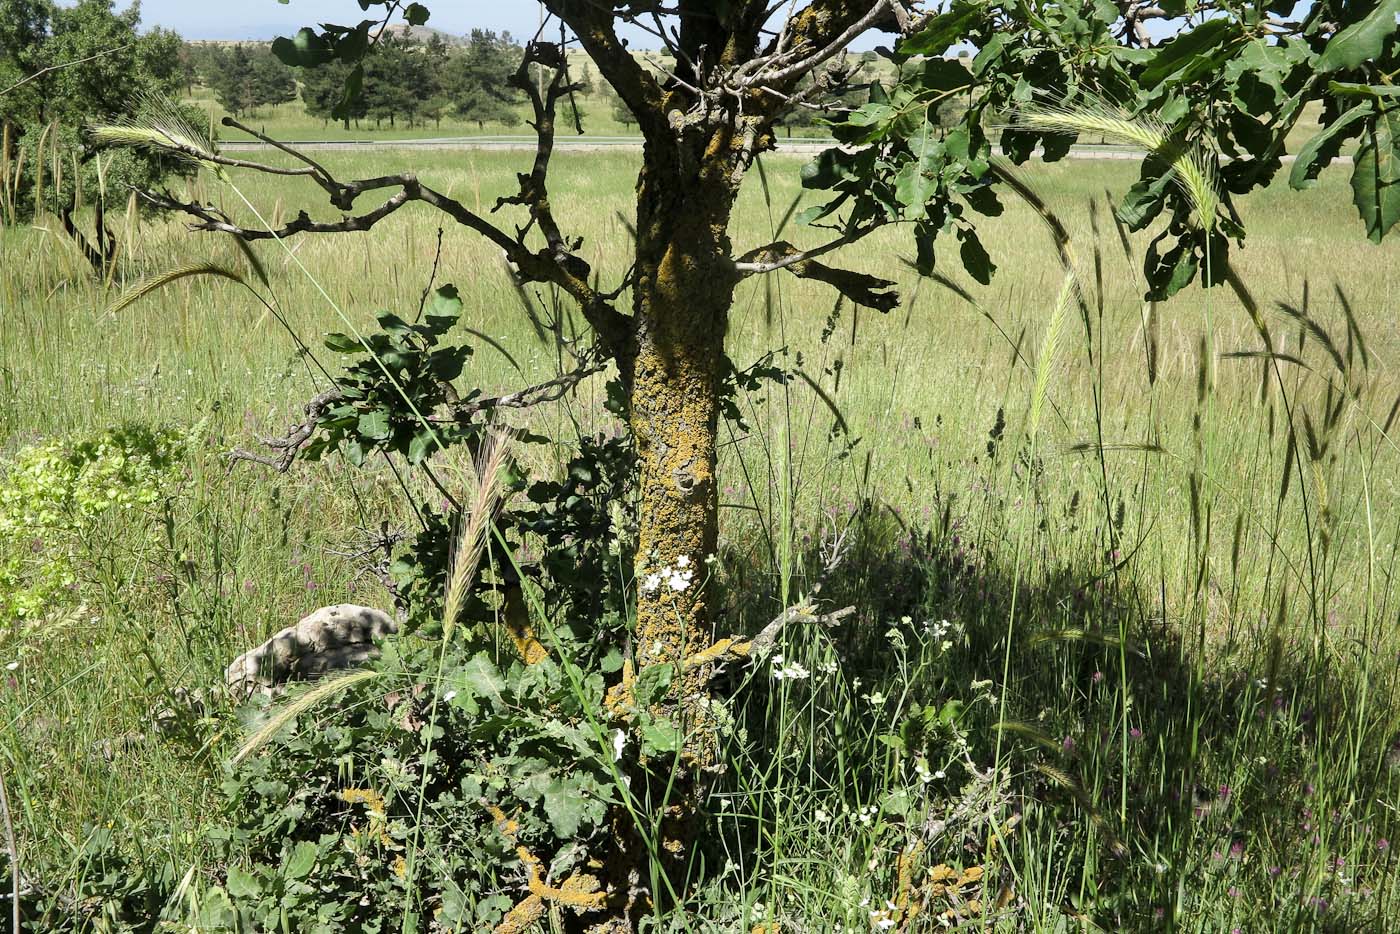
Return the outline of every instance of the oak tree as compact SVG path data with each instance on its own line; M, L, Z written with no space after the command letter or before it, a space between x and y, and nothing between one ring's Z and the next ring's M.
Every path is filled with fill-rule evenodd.
M911 0L542 0L549 22L524 48L510 83L527 101L538 146L503 204L524 210L526 222L510 229L407 172L342 182L308 156L295 171L322 188L344 216L324 222L303 214L275 230L236 224L212 206L148 192L150 202L192 216L195 227L257 240L366 230L409 205L422 205L501 249L518 281L553 285L576 304L596 339L588 373L603 359L615 368L635 453L640 529L635 561L634 657L608 695L614 711L650 672L667 671L649 707L679 729L670 781L682 789L660 819L665 853L681 880L698 791L717 757L710 674L715 662L745 655L749 642L717 638L713 591L694 573L718 545L717 433L732 365L724 352L737 288L754 276L791 275L826 282L849 302L887 312L899 302L891 282L828 264L836 253L889 226L907 230L921 274L952 263L985 284L997 266L978 236L978 217L1000 214L1003 192L1042 206L1006 162L1063 158L1079 133L1122 139L1137 149L1142 175L1116 208L1127 229L1154 231L1145 271L1152 297L1166 297L1192 282L1229 283L1248 298L1230 266L1229 249L1246 235L1233 199L1274 180L1291 154L1288 183L1302 189L1353 140L1352 197L1368 235L1378 242L1400 217L1399 0L1321 0L1297 9L1287 0L1238 5L1215 1L1092 0L1033 4L988 0L928 4ZM557 215L549 182L557 128L579 86L565 53L578 46L635 121L642 138L631 268L619 282L600 282L566 216ZM893 76L870 83L863 103L828 113L836 143L802 170L802 185L818 198L799 220L823 233L814 246L734 243L730 231L736 199L757 158L777 146L777 129L795 110L823 108L850 92L856 69L846 50L875 33ZM629 931L654 897L634 847L619 833L611 852L594 854L608 869L604 877L530 896L571 906L597 931ZM338 114L351 113L363 76L361 61L389 17L425 22L427 8L394 0L359 0L384 16L355 25L305 29L275 47L287 61L309 68L337 62L348 71ZM621 27L644 31L675 63L666 69L629 49ZM1287 153L1288 136L1314 104L1321 105L1321 124L1297 153ZM1042 212L1073 280L1073 260L1063 228ZM390 196L372 209L352 214L361 197L388 189Z

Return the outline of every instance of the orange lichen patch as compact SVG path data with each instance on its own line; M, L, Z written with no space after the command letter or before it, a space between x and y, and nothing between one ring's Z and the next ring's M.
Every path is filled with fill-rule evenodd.
M522 589L517 585L507 589L504 602L504 614L506 626L512 642L521 659L528 665L536 664L548 657L548 651L539 640L531 624Z
M747 658L752 647L752 643L734 638L726 638L720 640L708 648L685 658L682 666L683 670L688 671L708 664L731 659Z
M530 893L546 901L565 905L581 912L599 909L606 903L607 893L600 890L599 880L591 874L574 872L558 887L548 885L540 874L541 862L523 846L517 846L517 855L526 868L528 873L527 884Z
M515 844L519 826L518 821L510 818L496 805L488 803L484 806L495 822L497 830L511 842Z
M914 898L914 879L915 869L926 848L921 842L915 842L904 849L898 857L896 869L896 887L893 901L895 909L907 922L919 913L922 907L921 902Z
M385 814L385 803L383 797L375 789L351 787L341 790L338 795L342 801L351 804L364 804L369 815L383 818Z
M750 934L780 934L781 930L781 925L777 922L761 922L753 927Z
M536 895L531 894L512 908L494 930L494 934L522 934L545 915L547 907L543 899Z
M387 831L386 805L382 795L373 789L352 787L341 790L338 795L340 799L348 804L359 804L364 805L369 822L364 834L386 848L394 848L395 844ZM358 826L351 826L351 836L358 839L363 833Z
M924 893L922 905L915 904L909 914L910 918L925 906L933 908L932 901L944 900L949 905L937 915L944 922L952 923L981 915L983 908L981 900L973 896L980 891L985 872L983 866L973 866L958 870L943 863L929 869L928 883Z
M631 659L624 659L620 682L607 690L604 700L604 707L614 720L629 720L635 707L634 698L635 670Z

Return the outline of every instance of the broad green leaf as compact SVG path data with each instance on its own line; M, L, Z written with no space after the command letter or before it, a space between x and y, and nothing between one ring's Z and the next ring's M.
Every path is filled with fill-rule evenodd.
M1337 155L1341 141L1351 134L1342 132L1373 113L1373 105L1367 100L1354 106L1308 140L1298 152L1290 173L1289 182L1292 188L1300 190L1313 187L1318 173Z
M563 839L569 839L575 836L586 813L587 802L576 785L555 780L545 791L543 797L543 808L557 836Z
M1003 32L999 32L982 47L972 61L972 73L980 78L990 66L1000 60L1004 48L1011 38L1009 34Z
M426 428L421 428L412 438L407 452L407 456L410 463L415 465L423 463L437 447L437 441L435 435Z
M474 656L461 670L462 681L476 696L500 702L506 684L505 679L484 651Z
M308 841L302 841L297 843L285 866L284 875L289 879L299 879L307 875L314 867L318 854L318 849L315 843Z
M1240 36L1240 24L1227 18L1208 20L1162 46L1153 57L1144 72L1141 80L1144 87L1154 87L1173 77L1185 82L1215 66L1211 53Z
M313 67L331 61L334 57L334 51L326 40L309 28L301 28L293 38L279 37L273 40L271 49L275 56L288 66L299 67Z
M1330 39L1318 59L1316 67L1319 72L1324 74L1340 70L1356 69L1380 56L1385 40L1398 29L1397 16L1400 12L1400 0L1380 0L1376 8L1363 19L1341 30Z
M444 316L460 316L463 306L458 289L453 284L446 284L436 290L427 310L433 315Z
M1335 95L1343 97L1360 97L1377 99L1386 98L1400 98L1400 86L1392 85L1367 85L1357 83L1330 81L1327 88Z
M1367 237L1377 244L1400 218L1400 104L1381 107L1362 133L1360 147L1356 153L1352 178L1354 202L1367 229Z
M386 440L390 435L390 423L388 410L383 409L374 409L363 413L359 416L357 430L362 437L377 441Z
M261 893L261 886L255 876L237 866L230 866L227 875L227 890L234 899L249 900L256 899Z
M1174 181L1168 168L1160 174L1141 180L1133 185L1118 206L1117 212L1119 219L1133 231L1142 230L1156 218L1164 206L1165 193Z
M895 198L908 210L907 217L919 217L923 215L923 208L939 189L939 172L943 159L943 147L935 137L935 130L926 120L917 137L908 141L914 158L905 163L896 177L895 186Z
M327 348L338 353L355 353L363 351L364 347L359 340L343 333L328 333L324 339L324 343Z
M412 26L422 26L429 20L430 14L429 10L421 3L413 2L408 5L404 11L404 17L407 23Z
M1198 267L1198 261L1190 240L1184 237L1178 239L1174 246L1165 253L1159 252L1159 245L1165 234L1152 242L1145 258L1144 269L1149 288L1147 296L1149 300L1159 301L1167 299L1194 280Z
M935 16L917 33L900 41L896 47L897 54L904 57L921 55L932 56L942 56L950 46L962 39L970 28L982 17L986 8L982 3L955 3L950 10Z
M677 725L665 718L646 718L640 728L641 737L644 751L651 754L666 754L678 752L682 744L682 731Z
M972 84L973 76L960 59L933 58L917 64L917 69L912 62L905 70L914 69L916 75L911 81L922 91L944 93L964 88Z
M649 707L663 696L670 687L674 674L674 666L668 663L648 665L642 669L635 682L634 695L637 705L643 708Z
M813 160L802 167L800 175L803 187L810 189L830 189L845 181L859 180L865 178L873 164L873 153L866 151L851 153L838 148L831 148L823 151Z

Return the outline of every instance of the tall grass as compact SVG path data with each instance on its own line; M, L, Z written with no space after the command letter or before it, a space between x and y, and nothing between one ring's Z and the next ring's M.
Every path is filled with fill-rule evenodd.
M1029 180L1063 218L1084 263L1079 280L1089 315L1076 315L1063 268L1028 207L1014 203L986 236L1003 272L990 289L958 283L973 300L910 278L893 235L850 262L901 281L912 301L890 317L838 308L811 283L777 277L741 292L729 351L741 367L775 346L823 392L797 380L741 400L751 431L731 438L722 465L726 623L753 630L800 598L858 607L858 624L784 631L781 663L736 673L735 729L712 801L714 849L681 930L784 922L824 930L911 922L989 918L991 929L1224 930L1386 930L1400 915L1391 867L1395 634L1394 330L1387 326L1396 255L1355 238L1338 175L1300 195L1269 190L1244 207L1252 239L1235 264L1275 342L1267 351L1237 295L1211 295L1214 354L1203 354L1203 296L1195 290L1143 316L1135 258L1093 234L1088 201L1132 181L1129 164L1040 168ZM192 237L176 223L146 222L107 291L63 237L40 228L1 231L0 451L133 418L203 426L187 479L150 515L158 543L135 553L98 540L79 591L65 613L0 642L9 677L0 750L25 865L87 870L83 845L103 832L184 872L201 859L198 835L217 797L195 751L150 730L149 710L178 689L215 684L226 660L320 603L380 599L342 556L356 529L407 519L392 476L333 463L299 466L293 479L223 466L219 452L281 428L315 387L317 372L270 315L235 285L188 277L112 315L120 291L179 262L240 270L248 260L221 238ZM353 321L415 304L434 257L433 221L397 215L371 238L294 242L288 246ZM589 259L607 276L625 272L628 234L613 213L628 203L634 155L559 156L559 215L578 217ZM512 285L486 246L448 234L439 278L460 284L473 326L499 339L530 377L554 366L519 319ZM275 311L308 346L340 323L288 256L262 251ZM419 172L488 203L509 184L508 155L403 153ZM592 383L570 407L536 414L540 430L609 424ZM768 242L775 226L756 186L739 209L735 244ZM247 187L253 205L296 210L309 195L277 179ZM467 378L490 392L520 379L504 360L482 351ZM797 195L794 162L770 162L768 202L781 207ZM205 754L230 755L238 736Z

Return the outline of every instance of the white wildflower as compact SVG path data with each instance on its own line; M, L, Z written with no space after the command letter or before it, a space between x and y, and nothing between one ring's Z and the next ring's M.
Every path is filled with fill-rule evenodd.
M20 662L17 660L11 662L6 665L6 670L11 671L17 670L20 666Z
M690 559L687 555L682 555L677 558L676 563L679 568L684 569L689 567L690 563Z
M690 579L689 575L683 575L679 573L672 573L669 578L668 583L672 590L678 592L686 590L690 585Z
M645 593L651 593L656 591L661 586L661 576L656 573L651 573L645 577L641 584L641 590Z
M454 689L447 692L442 696L442 702L449 702L456 697L458 692Z

